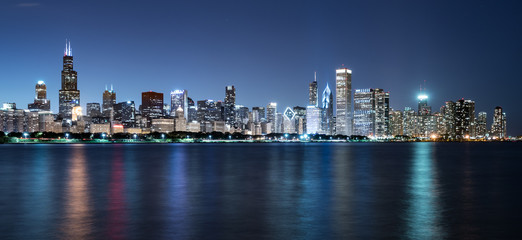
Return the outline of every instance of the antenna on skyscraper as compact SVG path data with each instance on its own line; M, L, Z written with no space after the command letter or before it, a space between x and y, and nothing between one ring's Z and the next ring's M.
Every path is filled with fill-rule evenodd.
M111 93L113 90L113 85L111 83Z
M107 85L106 83L105 90L107 91L108 90Z
M314 73L314 82L317 82L316 77L316 70Z

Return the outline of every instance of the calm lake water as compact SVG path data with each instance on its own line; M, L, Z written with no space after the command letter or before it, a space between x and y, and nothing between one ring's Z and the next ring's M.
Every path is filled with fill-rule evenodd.
M383 238L420 239L522 239L522 143L339 143L275 144L189 144L25 145L0 145L0 239L379 239Z

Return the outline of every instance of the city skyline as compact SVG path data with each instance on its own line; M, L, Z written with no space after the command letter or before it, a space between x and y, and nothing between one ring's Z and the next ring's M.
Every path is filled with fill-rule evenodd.
M240 54L236 51L254 44L247 41L234 41L229 38L237 33L231 29L219 36L221 45L227 39L235 43L242 43L237 47L226 45L226 49L235 50L233 56L241 57L232 61L230 55L216 54L201 55L201 51L217 45L208 46L200 42L165 45L168 36L161 35L144 43L127 42L111 34L106 39L85 36L84 30L106 32L105 28L94 29L92 24L66 31L45 27L32 26L41 30L51 30L52 34L36 39L17 37L21 33L14 33L2 40L2 46L17 49L16 53L7 49L0 62L5 68L0 73L3 82L13 79L14 83L2 88L0 102L15 102L19 106L25 106L33 101L34 85L40 80L45 81L52 111L57 114L59 81L60 53L63 49L63 39L70 38L76 56L74 70L78 72L78 89L82 91L81 106L85 109L86 103L101 102L104 85L113 84L118 96L118 102L130 100L138 105L141 92L152 90L167 95L174 89L187 89L195 101L205 99L224 100L222 88L233 84L237 90L236 103L249 107L264 106L270 102L277 102L281 113L287 106L308 106L307 88L317 71L318 89L324 89L327 83L331 86L335 86L335 75L332 71L344 65L353 71L353 89L372 88L382 88L390 92L390 107L401 110L405 107L416 107L418 88L426 79L430 105L436 111L448 100L471 99L476 102L476 112L487 111L490 126L495 106L502 106L510 120L519 119L521 114L512 96L503 93L505 84L520 85L513 76L516 69L507 65L500 67L490 62L473 66L475 52L453 54L447 51L437 54L433 50L413 51L430 47L437 49L450 46L454 51L457 46L449 43L438 45L434 40L423 43L413 36L414 47L398 56L400 64L394 63L389 53L398 47L404 49L404 44L386 43L390 48L379 47L373 51L359 40L341 42L332 42L330 30L337 24L327 25L335 20L326 16L327 9L333 11L332 4L323 4L316 18L310 19L311 23L318 24L310 33L323 32L328 41L307 43L283 54ZM38 16L57 7L54 1L31 7L18 7L15 3L5 7L23 16L34 14ZM487 10L484 3L480 6L449 5L448 18L453 20L457 17L456 11L469 6L471 11L482 13ZM315 6L307 2L302 8L290 11L289 5L280 6L292 16L301 16ZM239 19L254 21L259 28L265 26L259 19L234 12L229 20L237 24ZM411 4L400 10L415 20L418 15L412 14L410 10L425 10L416 4ZM517 121L509 121L508 134L519 135L522 128ZM469 42L474 48L461 47L463 51L477 50L482 40L493 41L485 36ZM513 37L508 43L520 38L520 33L514 30L498 36L505 41L507 36ZM160 67L151 71L146 67L150 65L148 54L154 54L160 61L154 61ZM284 46L294 46L285 41L259 46L265 48L270 46L277 50ZM276 19L282 18L280 12L262 3L260 8L269 13L276 12ZM90 15L79 10L77 19L64 23L69 26ZM450 66L451 58L466 59L471 63ZM509 26L507 19L519 18L508 11L499 21ZM421 31L421 40L431 36L441 40L440 36L435 36L421 28L414 28ZM24 59L24 68L32 70L20 72L19 68L21 56L31 56L31 59ZM352 34L363 34L361 26L349 25ZM429 23L437 19L438 15L428 14L422 23ZM181 46L199 50L174 54ZM339 48L339 52L324 49L325 43L333 43L332 47ZM189 57L185 64L178 62L186 56L201 57L201 62ZM419 57L431 63L427 65L411 62ZM365 4L359 3L354 5L355 9L371 9ZM285 20L286 27L300 25L294 21ZM294 59L309 55L319 59L312 61L306 56L304 61ZM19 18L7 12L2 16L15 20ZM366 25L368 31L376 31L375 25ZM498 25L492 23L484 26L490 30ZM417 74L401 74L406 68ZM157 18L171 19L165 13ZM289 87L296 89L288 93L283 91ZM105 19L110 17L103 12L100 18ZM439 30L447 25L443 24L432 30ZM511 54L506 56L501 62L507 62ZM373 55L371 62L364 53ZM44 16L42 21L55 21ZM136 26L143 31L146 24ZM382 12L381 6L372 13ZM221 18L210 14L209 19ZM254 71L258 73L253 76L247 73ZM163 61L166 56L174 60ZM246 59L243 63L238 63L238 59ZM493 79L495 84L485 85ZM195 33L186 37L201 36ZM129 36L130 32L124 31L124 36ZM235 10L247 7L239 5ZM179 7L194 7L188 4ZM189 16L183 16L184 19L193 19ZM362 16L354 15L360 21ZM256 65L251 62L263 61ZM130 9L138 8L131 4ZM491 50L482 52L492 54ZM479 69L482 74L475 75ZM503 48L496 43L496 48ZM382 36L378 33L371 36ZM109 4L110 9L116 7ZM511 64L517 63L516 58ZM204 85L209 87L195 87Z

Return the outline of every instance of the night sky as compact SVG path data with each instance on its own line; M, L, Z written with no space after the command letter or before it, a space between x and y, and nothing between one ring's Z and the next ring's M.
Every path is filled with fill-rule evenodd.
M335 69L344 65L353 70L352 88L382 88L390 92L390 102L393 109L416 108L416 98L420 85L425 81L430 104L435 112L448 100L471 99L476 101L476 112L484 111L488 112L488 129L491 124L494 106L502 106L507 114L508 135L522 135L522 114L518 95L521 88L522 52L522 1L273 1L28 1L2 0L0 6L0 102L16 102L19 108L25 108L34 99L34 86L39 79L46 82L53 112L57 112L63 51L66 38L71 40L83 108L87 102L101 102L105 86L113 83L118 101L135 100L137 107L141 102L141 92L150 90L166 93L165 102L171 103L167 93L175 89L187 89L190 97L196 100L208 99L223 100L226 85L236 85L237 104L248 106L266 106L269 101L277 101L281 112L287 106L307 106L308 86L316 70L321 93L328 81L334 91Z

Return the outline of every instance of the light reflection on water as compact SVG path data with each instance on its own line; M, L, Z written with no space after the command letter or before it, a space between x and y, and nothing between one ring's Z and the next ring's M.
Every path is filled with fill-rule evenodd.
M69 168L68 169L68 176L65 197L64 196L65 206L65 214L62 225L62 239L84 239L92 237L90 235L92 230L91 227L92 223L90 219L91 215L89 189L89 178L87 170L85 155L85 145L74 145L72 148L72 154L68 159Z
M522 181L522 177L518 172L522 165L517 159L500 159L499 154L511 150L514 156L522 154L518 145L467 145L467 151L461 151L462 144L410 143L405 144L243 144L97 145L36 145L32 146L12 145L0 146L0 221L0 239L289 239L380 239L385 238L438 239L456 236L461 239L492 237L501 230L506 239L516 235L517 226L513 212L522 191L511 183Z
M435 143L419 143L415 145L414 152L413 163L411 166L411 177L409 186L409 191L410 197L408 201L409 205L406 218L408 226L407 235L408 239L442 239L444 236L444 226L440 219L440 210L438 180L438 175L436 166L432 151Z

